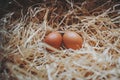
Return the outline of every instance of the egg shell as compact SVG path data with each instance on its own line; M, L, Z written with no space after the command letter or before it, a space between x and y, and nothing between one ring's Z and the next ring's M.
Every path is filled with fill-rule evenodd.
M52 32L47 35L44 40L44 42L45 42L49 45L55 48L59 49L61 45L62 41L62 37L60 33L56 31L54 32Z
M82 48L82 45L83 41L81 36L75 32L71 31L66 31L63 36L63 42L66 48L70 48L76 50Z

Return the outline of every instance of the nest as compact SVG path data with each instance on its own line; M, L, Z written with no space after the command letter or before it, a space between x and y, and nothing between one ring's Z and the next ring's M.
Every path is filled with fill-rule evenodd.
M11 79L12 80L120 80L120 7L119 3L114 4L113 5L111 1L107 1L99 5L93 0L92 1L88 0L82 2L72 1L67 0L63 2L58 0L53 0L43 3L38 3L33 5L28 8L25 14L23 9L18 13L14 12L6 14L0 21L1 28L0 33L1 40L0 45L1 50L0 57L0 71L3 73L0 73L1 78L5 80ZM60 50L55 49L43 41L45 36L49 33L53 31L59 31L62 35L66 30L73 31L81 35L84 41L81 49L78 50L66 49L63 45ZM54 52L50 52L45 49L48 48L54 49ZM97 1L99 4L98 0Z

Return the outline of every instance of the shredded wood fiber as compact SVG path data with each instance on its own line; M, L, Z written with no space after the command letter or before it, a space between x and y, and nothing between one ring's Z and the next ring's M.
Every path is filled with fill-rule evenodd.
M120 4L116 4L112 7L100 12L99 11L95 12L89 14L84 8L67 0L67 4L66 7L59 7L63 4L55 5L51 6L47 6L47 4L37 4L33 6L29 7L28 12L24 15L22 14L23 12L21 11L21 17L17 19L12 21L12 17L14 13L10 13L1 19L1 23L2 27L0 30L0 32L2 35L4 40L6 41L5 44L1 44L1 48L3 48L5 52L4 55L8 61L6 63L7 68L9 71L4 70L6 76L11 76L9 75L16 77L17 80L120 80L120 9L116 9L116 7L120 6ZM43 42L45 36L52 31L58 31L62 34L67 30L74 31L81 35L84 41L83 44L82 48L78 50L66 49L63 45L60 50L58 50L50 46ZM45 49L48 48L48 47L55 50L55 52L50 52Z

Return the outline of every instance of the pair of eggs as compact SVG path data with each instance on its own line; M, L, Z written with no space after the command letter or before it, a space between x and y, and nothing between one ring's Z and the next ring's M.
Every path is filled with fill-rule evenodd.
M63 35L63 37L59 32L55 31L57 32L52 32L47 35L44 40L47 44L55 48L59 49L60 48L62 43L63 43L66 48L69 49L70 48L76 50L81 48L82 47L82 43L83 41L81 36L75 32L71 31L66 31Z

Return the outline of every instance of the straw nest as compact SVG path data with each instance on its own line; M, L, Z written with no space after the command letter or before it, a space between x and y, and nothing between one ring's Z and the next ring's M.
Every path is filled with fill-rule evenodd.
M0 52L0 61L1 61L0 65L1 77L5 80L9 79L16 80L120 80L120 14L119 3L109 6L105 6L111 3L109 1L101 5L93 8L94 2L89 1L85 1L82 3L75 3L68 0L66 2L56 1L52 1L45 3L39 3L29 7L26 14L22 9L19 17L13 13L9 13L4 16L1 20L0 26L1 25L0 33L1 39L1 50L5 50ZM53 31L59 31L62 35L66 30L73 31L81 35L84 41L81 49L78 50L66 49L63 45L59 51L56 48L54 52L50 52L45 49L48 48L55 49L43 42L45 36L49 33Z

